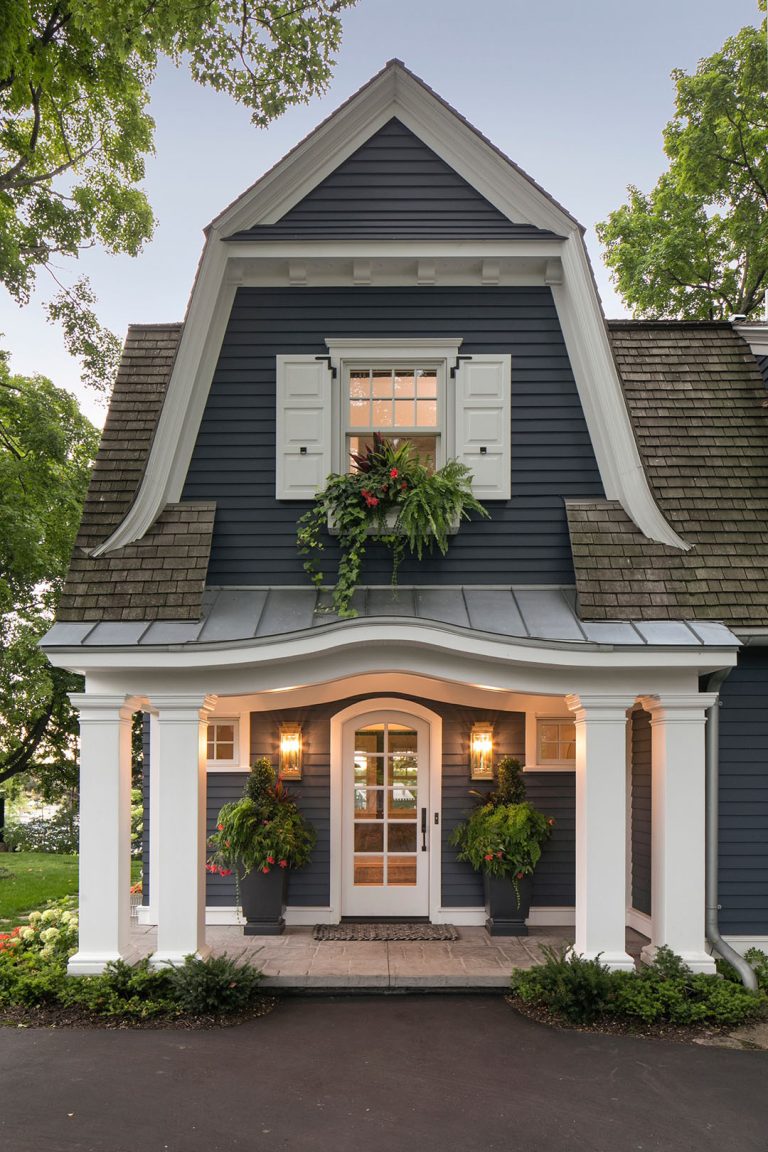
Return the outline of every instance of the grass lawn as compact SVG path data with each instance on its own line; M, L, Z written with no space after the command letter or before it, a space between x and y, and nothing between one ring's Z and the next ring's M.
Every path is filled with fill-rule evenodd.
M0 930L6 930L21 922L26 913L52 900L68 895L76 895L78 891L78 857L74 855L64 855L45 853L15 852L0 854ZM140 877L140 862L132 859L132 881Z

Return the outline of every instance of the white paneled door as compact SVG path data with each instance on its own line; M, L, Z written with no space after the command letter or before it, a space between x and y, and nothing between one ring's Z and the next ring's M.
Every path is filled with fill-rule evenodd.
M429 724L404 712L388 711L359 715L344 725L342 741L342 915L372 917L427 916L429 911Z

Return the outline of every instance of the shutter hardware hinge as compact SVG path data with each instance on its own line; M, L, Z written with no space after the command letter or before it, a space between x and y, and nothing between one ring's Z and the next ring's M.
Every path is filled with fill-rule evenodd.
M450 375L453 380L460 366L461 361L471 360L473 357L470 355L457 355L455 364L451 367L450 371Z
M325 356L319 355L315 356L315 360L322 361L326 362L332 376L332 379L336 379L337 373L336 368L332 365L330 356Z

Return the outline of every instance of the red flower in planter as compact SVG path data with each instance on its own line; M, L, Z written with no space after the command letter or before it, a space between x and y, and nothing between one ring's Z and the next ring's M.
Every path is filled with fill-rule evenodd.
M283 859L278 862L280 863L279 864L280 868L287 868L288 864L287 860Z
M261 868L262 873L266 874L270 871L269 867L265 865Z
M484 857L485 860L489 861L493 859L493 854L491 853L487 853Z
M515 875L517 880L521 880L524 878L525 874L523 872L519 872Z
M271 855L267 857L267 863L272 866L275 862L275 857Z
M390 471L389 476L390 474L390 478L395 479L397 478L399 473L398 472L397 468L393 467Z
M554 826L556 822L554 818L548 818L547 822L549 826Z
M230 869L220 868L218 873L222 876L227 876L232 874L232 870Z
M222 823L218 823L220 824L217 824L217 829L218 831L222 831L224 830L224 826Z

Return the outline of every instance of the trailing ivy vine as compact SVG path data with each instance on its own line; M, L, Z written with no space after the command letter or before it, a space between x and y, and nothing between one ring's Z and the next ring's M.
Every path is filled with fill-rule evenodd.
M373 441L361 454L353 454L354 472L330 475L310 510L300 518L297 541L300 553L307 557L303 567L317 587L323 587L325 576L318 563L329 527L337 534L340 553L337 576L333 592L333 609L341 618L357 616L352 603L369 542L382 545L392 552L392 585L396 588L399 565L406 551L421 560L425 552L430 552L436 547L443 556L447 552L450 534L473 512L488 518L487 509L472 495L472 472L455 458L434 472L420 460L409 441L397 443L374 432Z

